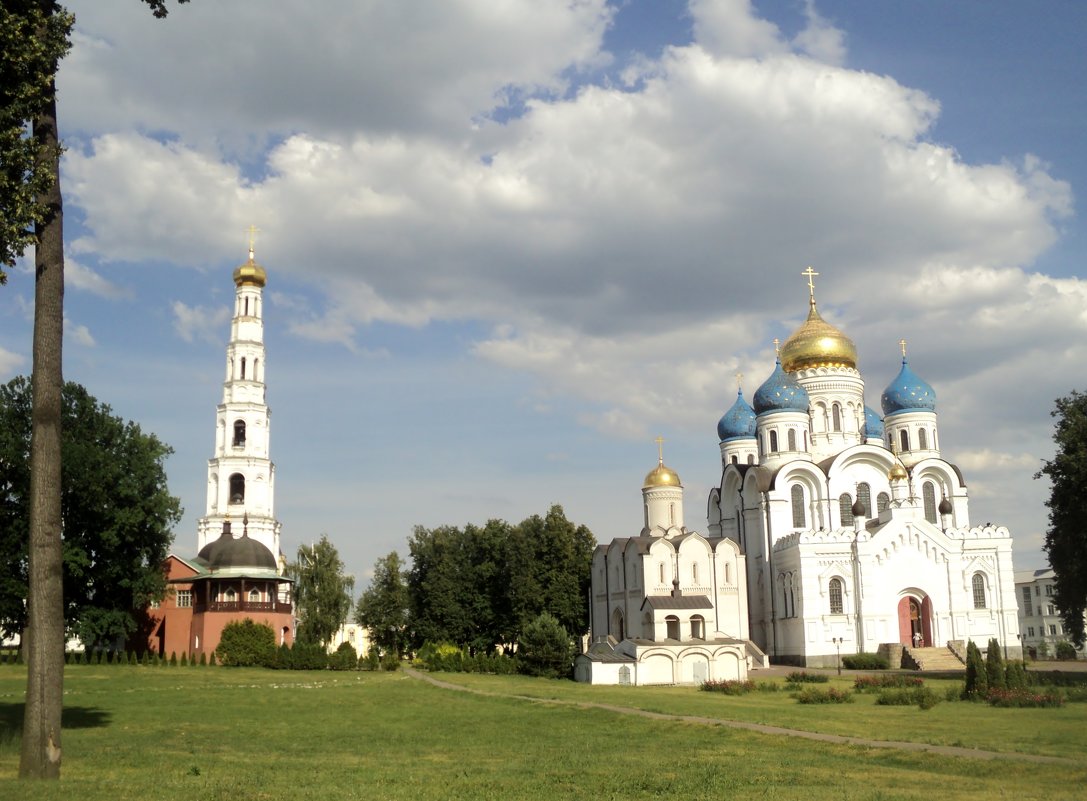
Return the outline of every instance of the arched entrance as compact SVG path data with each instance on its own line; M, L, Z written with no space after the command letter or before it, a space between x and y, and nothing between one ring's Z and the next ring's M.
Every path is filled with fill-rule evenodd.
M612 618L612 629L611 634L619 641L625 640L625 622L621 610L615 608Z
M900 643L905 646L918 647L929 647L934 646L931 621L932 617L931 601L927 595L921 598L911 594L901 598L898 605L898 615L900 634Z

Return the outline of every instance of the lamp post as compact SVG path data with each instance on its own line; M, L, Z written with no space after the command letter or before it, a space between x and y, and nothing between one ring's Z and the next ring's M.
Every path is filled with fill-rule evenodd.
M837 674L841 676L841 667L840 646L844 641L844 637L832 637L832 642L836 645L837 667Z

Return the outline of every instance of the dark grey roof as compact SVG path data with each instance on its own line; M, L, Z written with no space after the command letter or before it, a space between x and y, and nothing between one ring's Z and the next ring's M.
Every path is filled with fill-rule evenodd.
M643 610L647 605L656 610L712 609L712 604L707 595L681 595L677 596L665 595L663 596L646 596L642 606Z
M205 562L212 571L230 568L266 568L274 571L278 568L275 557L266 546L244 534L236 540L231 534L228 526L224 526L224 531L218 539L206 545L200 552L197 559Z

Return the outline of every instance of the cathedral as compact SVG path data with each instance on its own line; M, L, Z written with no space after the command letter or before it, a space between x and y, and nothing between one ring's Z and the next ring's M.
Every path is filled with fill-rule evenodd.
M280 524L274 517L274 465L270 458L270 410L266 403L265 358L263 339L263 290L267 278L265 269L255 261L251 246L248 261L234 270L235 297L221 403L217 407L213 457L208 462L206 514L197 522L197 556L190 560L171 553L165 567L171 590L161 605L150 610L150 648L164 656L186 653L193 659L216 650L223 628L230 622L248 618L271 627L279 644L293 642L293 610L290 579L284 575L285 561L280 548Z
M660 460L643 486L645 525L639 535L598 546L592 563L591 645L575 664L576 679L598 683L698 683L706 679L745 679L747 671L773 662L813 667L834 667L842 655L878 651L896 667L962 667L968 640L983 648L991 637L1003 643L1010 657L1020 655L1011 537L1006 527L970 524L967 485L958 467L942 458L934 389L911 369L903 340L901 371L880 396L881 415L867 405L854 342L819 315L811 269L807 270L810 307L805 322L780 346L773 370L747 403L742 391L716 426L723 474L709 496L706 535L686 530L679 477Z

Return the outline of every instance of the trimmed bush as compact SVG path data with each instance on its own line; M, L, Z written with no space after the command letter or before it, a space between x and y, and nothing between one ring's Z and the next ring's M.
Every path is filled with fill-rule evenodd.
M1008 661L1005 666L1005 687L1010 690L1019 690L1026 689L1027 685L1027 678L1024 664L1019 661Z
M986 666L981 656L980 651L974 642L970 641L967 646L967 653L965 683L963 693L963 698L969 700L977 700L984 699L988 692L988 686Z
M1006 708L1054 708L1064 706L1064 697L1059 693L1040 693L1028 690L991 689L988 694L986 699L991 706Z
M182 652L179 662L180 666L184 667L188 667L188 661L187 652Z
M829 680L829 676L824 674L812 674L801 671L794 671L787 674L786 678L787 682L795 684L812 683L827 683Z
M343 642L332 655L328 658L328 666L334 670L356 670L358 666L358 659L357 654L353 646L347 642Z
M806 687L793 693L792 697L802 704L812 704L851 703L855 700L852 693L834 688L823 689L812 687Z
M393 672L400 668L400 659L395 651L390 651L383 656L380 663L382 671Z
M702 683L699 688L702 691L713 692L728 695L743 695L751 692L755 690L755 684L750 680L707 680Z
M846 669L855 670L885 670L889 669L889 661L884 657L874 653L863 652L842 657L842 664Z
M891 688L916 688L924 686L921 677L904 674L885 674L876 676L859 676L854 678L854 690L861 692L869 692Z
M269 666L272 662L275 655L275 634L271 627L257 623L249 618L239 621L233 621L224 627L216 652L222 664L230 667Z
M205 653L201 652L199 659L200 666L207 666L207 659Z
M876 705L893 705L904 706L915 705L924 710L931 709L941 700L939 696L932 688L920 687L893 689L886 689L880 692L876 699Z
M999 643L996 638L990 638L986 652L986 675L989 690L1006 689L1005 671Z

